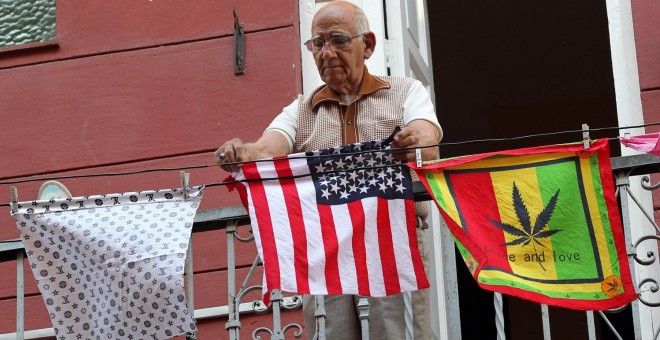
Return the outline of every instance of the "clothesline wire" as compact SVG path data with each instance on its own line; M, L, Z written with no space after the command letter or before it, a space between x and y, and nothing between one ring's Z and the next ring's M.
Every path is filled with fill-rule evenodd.
M224 186L229 185L246 182L245 183L261 181L280 180L294 179L312 176L311 174L303 174L299 175L285 176L270 177L254 179L248 179L229 181L212 183L200 185L205 187ZM364 171L369 170L389 168L398 167L402 167L406 165L405 162L398 164L392 164L376 166L360 167L349 169L335 170L331 170L320 172L315 173L316 176L320 176L337 173L344 173L352 171ZM5 204L0 204L0 206L10 206L10 203L3 203Z
M583 130L571 130L525 135L512 137L481 139L453 142L447 142L429 145L415 147L393 148L386 150L378 150L360 151L349 153L344 153L340 156L346 156L377 152L393 152L421 148L419 149L447 146L462 145L475 143L507 141L565 134L599 131L620 130L646 127L660 125L660 122L646 124L618 127L591 128ZM205 165L196 165L177 167L147 169L134 171L107 173L86 174L32 178L9 181L0 181L0 185L17 184L29 182L66 179L102 177L129 175L146 173L206 168L218 166L215 164L209 164ZM281 161L292 159L300 159L326 157L339 156L336 154L319 155L284 157L275 159ZM363 170L388 167L401 166L400 164L372 167L356 168L353 170ZM265 160L257 160L244 162L226 163L228 165L262 162L271 161L267 159ZM215 186L231 184L236 182L209 183L205 186ZM608 140L617 140L617 137L609 137ZM0 205L1 206L10 206L8 202ZM262 180L271 180L276 178L270 178ZM281 177L278 179L285 179Z
M263 181L278 180L283 180L300 178L312 176L311 174L302 174L300 175L282 176L262 178L250 179L236 180L232 181L211 183L203 185L206 187L229 185L239 183L259 182ZM363 171L377 169L389 168L398 167L402 167L406 165L405 162L400 164L392 164L376 166L361 167L357 167L349 169L335 170L330 170L322 172L318 172L313 175L315 176L320 176L337 173L345 173L355 171Z

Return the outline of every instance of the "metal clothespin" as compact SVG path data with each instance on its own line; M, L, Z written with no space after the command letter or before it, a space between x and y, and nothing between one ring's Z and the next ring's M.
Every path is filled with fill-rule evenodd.
M18 198L17 189L15 186L11 186L10 188L10 192L11 202L10 204L12 213L17 213L18 211Z
M590 147L590 141L589 128L588 124L582 124L582 130L583 144L585 149L589 149Z
M180 174L184 199L186 202L189 198L188 191L189 183L190 173L186 173L185 171L180 171Z

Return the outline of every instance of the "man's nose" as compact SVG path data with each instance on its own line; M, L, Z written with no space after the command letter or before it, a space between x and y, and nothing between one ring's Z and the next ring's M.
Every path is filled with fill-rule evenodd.
M325 42L323 47L319 53L321 53L323 59L324 58L329 58L336 57L336 53L334 49L331 45L329 41L328 41L326 42ZM328 53L327 57L326 54L326 53Z

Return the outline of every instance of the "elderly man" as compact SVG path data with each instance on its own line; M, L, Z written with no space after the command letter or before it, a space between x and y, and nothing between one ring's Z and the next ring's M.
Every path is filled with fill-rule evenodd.
M245 143L239 139L228 140L215 153L221 167L228 171L236 171L240 165L227 164L285 155L291 153L314 150L345 144L387 138L396 126L405 126L394 137L393 147L410 147L437 144L443 135L428 93L419 81L402 77L378 77L370 75L364 63L373 54L376 43L375 33L371 32L364 11L349 2L333 1L319 10L312 21L312 38L305 43L306 48L312 53L324 84L308 96L300 96L279 114L255 143ZM369 316L370 334L373 339L405 339L404 303L402 293L384 298L369 298L370 307ZM327 339L359 339L361 334L357 308L358 296L325 296ZM428 305L428 291L413 292L415 337L419 339L429 338ZM416 204L418 219L418 236L422 257L427 258L424 232L424 219L428 213L428 202ZM303 306L309 339L315 334L314 297L305 296ZM397 159L410 161L415 159L415 150L403 150L394 155ZM436 158L437 148L422 148L422 158L427 160Z

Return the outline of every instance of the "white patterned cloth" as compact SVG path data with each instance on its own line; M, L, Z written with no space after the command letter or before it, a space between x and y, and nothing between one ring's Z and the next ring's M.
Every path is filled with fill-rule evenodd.
M174 189L60 199L47 201L20 202L18 211L12 214L16 221L33 272L51 318L57 339L165 339L188 332L194 332L196 327L185 302L183 281L184 263L195 214L202 197L203 187L188 188L189 200L184 200L183 189Z

